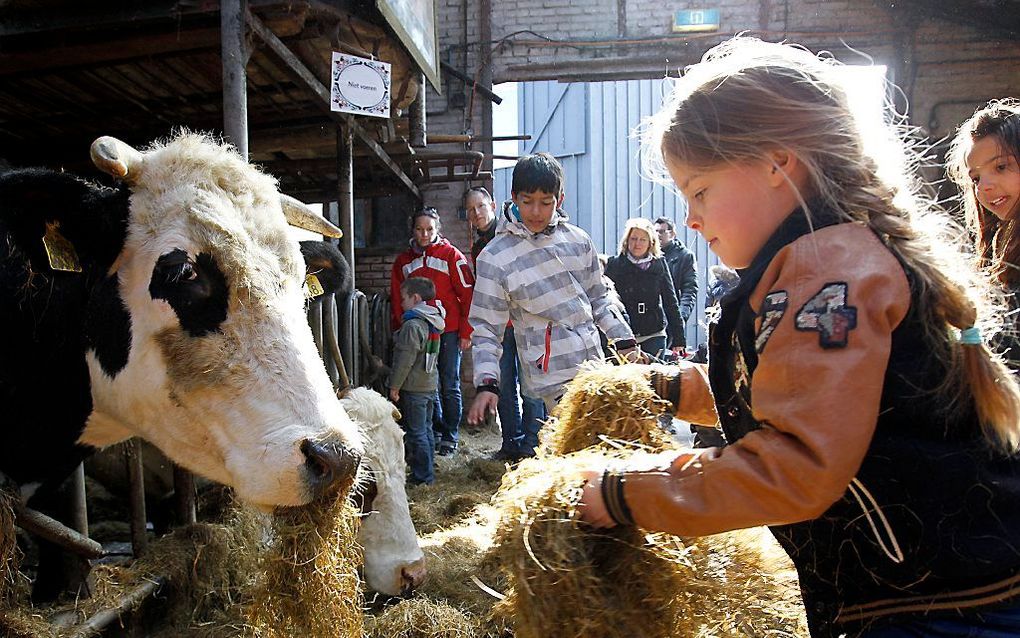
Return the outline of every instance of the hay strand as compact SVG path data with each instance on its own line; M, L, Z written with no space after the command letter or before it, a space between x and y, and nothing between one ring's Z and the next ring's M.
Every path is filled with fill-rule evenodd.
M402 601L392 606L379 616L369 619L366 625L366 638L476 638L480 635L481 629L479 622L473 617L442 602L436 602L421 598L416 598Z

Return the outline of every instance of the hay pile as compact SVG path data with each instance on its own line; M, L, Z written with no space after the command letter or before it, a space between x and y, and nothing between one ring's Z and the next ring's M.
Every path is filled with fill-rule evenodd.
M273 522L275 542L261 558L263 575L253 589L246 615L253 636L269 638L303 636L310 638L360 638L362 634L362 599L357 569L361 562L360 550L356 544L358 514L348 499L348 490L344 490L330 502L317 503L312 506L278 511Z
M225 524L201 523L183 527L153 542L144 556L127 565L97 565L93 570L95 585L91 598L61 600L44 608L31 608L24 596L0 608L0 635L44 637L59 635L47 618L66 612L81 621L108 607L127 591L153 578L162 577L167 583L160 592L161 606L158 611L162 629L151 635L156 638L186 635L201 638L226 638L255 637L362 638L361 592L357 569L361 562L356 540L357 514L347 500L346 491L335 498L306 507L280 510L270 518L236 503L228 508Z
M366 638L477 638L480 634L481 628L477 620L446 604L433 602L422 598L415 598L402 601L390 607L377 617L371 618L366 622Z
M501 515L492 552L509 578L508 598L497 606L496 613L513 619L516 638L565 637L591 638L742 635L807 635L793 572L774 544L764 550L759 535L731 534L687 540L624 527L598 531L576 521L576 507L581 491L580 470L606 465L633 452L635 446L652 451L667 447L669 438L657 424L658 405L647 383L647 366L598 366L587 367L575 378L543 434L539 457L522 463L505 477L493 503Z

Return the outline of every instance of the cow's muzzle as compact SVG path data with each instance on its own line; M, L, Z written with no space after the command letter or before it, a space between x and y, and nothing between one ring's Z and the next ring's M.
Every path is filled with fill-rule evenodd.
M427 571L424 557L412 563L405 565L401 568L401 595L408 596L425 581Z
M299 448L306 458L305 463L308 474L310 491L314 498L332 494L343 484L352 484L361 458L359 453L342 444L325 441L318 441L304 440Z

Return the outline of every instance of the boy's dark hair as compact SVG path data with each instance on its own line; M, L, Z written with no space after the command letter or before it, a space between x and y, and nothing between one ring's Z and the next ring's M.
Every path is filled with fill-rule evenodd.
M413 231L415 223L418 217L428 217L435 220L435 224L437 233L441 230L442 225L440 216L437 210L433 207L424 207L415 212L411 217L409 223L409 228Z
M676 229L674 222L668 218L663 216L660 216L654 220L653 224L665 224L669 230L675 233Z
M432 280L424 277L411 277L402 282L400 289L402 293L409 296L415 294L419 295L423 301L430 301L435 299L436 293L435 285Z
M562 165L550 154L543 152L523 157L518 160L513 171L511 190L513 194L524 193L533 193L537 191L553 194L558 197L562 195L565 178Z

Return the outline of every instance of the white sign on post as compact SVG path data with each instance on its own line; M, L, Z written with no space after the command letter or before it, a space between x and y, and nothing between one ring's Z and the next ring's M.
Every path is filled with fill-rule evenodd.
M385 118L390 117L390 99L391 65L384 62L333 52L332 59L331 110L341 112Z

